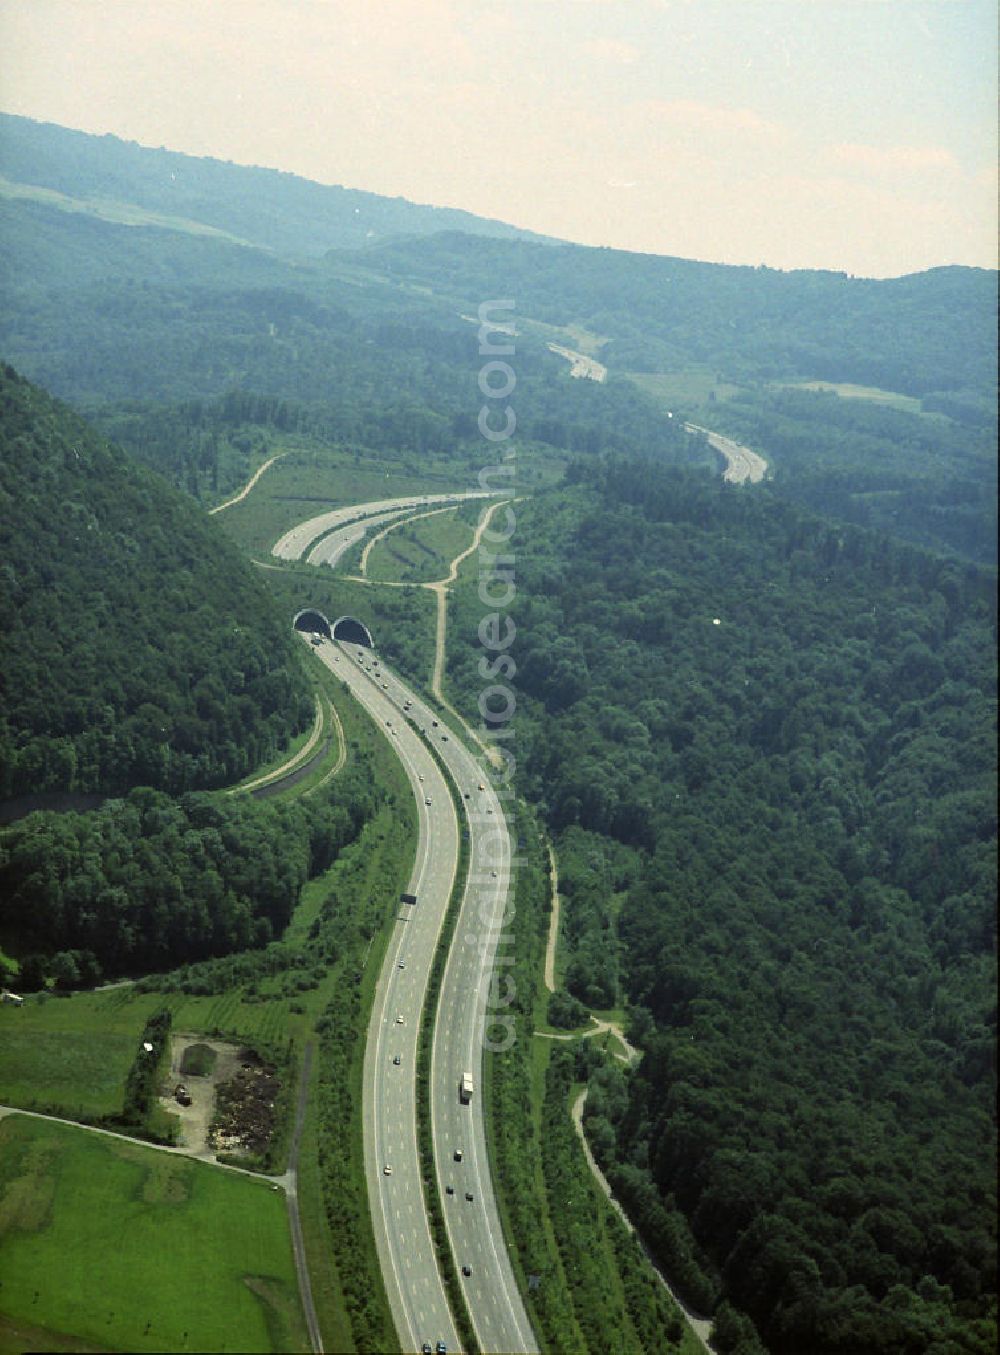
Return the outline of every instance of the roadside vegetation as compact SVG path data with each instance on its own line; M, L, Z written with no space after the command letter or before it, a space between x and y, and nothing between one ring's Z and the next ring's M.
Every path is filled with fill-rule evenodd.
M516 1275L542 1348L583 1355L609 1349L636 1354L698 1350L679 1312L641 1252L594 1183L569 1115L569 1099L578 1077L576 1051L533 1034L544 1021L545 997L540 979L548 919L548 863L533 815L521 808L512 829L521 842L512 931L515 937L514 1000L509 1010L516 1023L516 1041L508 1051L488 1055L485 1062L485 1094L488 1099L487 1131L501 1216ZM588 1070L604 1060L585 1040L583 1059Z

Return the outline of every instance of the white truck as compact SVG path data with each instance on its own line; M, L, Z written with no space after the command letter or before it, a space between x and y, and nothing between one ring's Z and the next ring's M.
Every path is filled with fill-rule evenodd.
M470 1073L464 1072L460 1081L459 1090L460 1102L467 1105L471 1100L474 1089L473 1079Z

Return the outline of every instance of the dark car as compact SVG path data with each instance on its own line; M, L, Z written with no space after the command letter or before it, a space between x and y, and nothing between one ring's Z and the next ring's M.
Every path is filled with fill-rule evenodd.
M472 1275L471 1267L467 1265L463 1265L462 1270L463 1275L467 1277Z
M466 1192L465 1199L470 1202L474 1200L474 1196L472 1192Z
M446 1185L446 1194L450 1195L454 1195L454 1185Z

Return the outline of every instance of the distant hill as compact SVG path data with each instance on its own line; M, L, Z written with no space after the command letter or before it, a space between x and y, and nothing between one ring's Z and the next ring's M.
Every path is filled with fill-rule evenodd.
M922 397L934 392L995 391L997 273L975 268L947 267L895 279L867 279L823 271L786 272L571 245L542 248L529 242L474 239L451 231L429 240L391 242L365 253L363 266L393 280L417 283L460 306L487 295L516 297L517 313L554 326L581 328L604 340L599 357L612 371L659 372L694 363L710 364L731 380L813 379L859 383Z
M274 753L311 716L310 706L291 646L290 629L235 548L189 499L95 433L81 418L2 364L0 371L0 550L0 632L3 636L2 695L0 699L0 796L49 791L118 792L138 783L176 792L233 781Z
M9 114L0 114L0 176L15 185L50 190L45 199L52 205L114 219L195 231L204 226L258 246L291 255L318 256L330 249L358 248L397 236L423 236L445 230L540 241L545 237L463 211L416 204L407 200L317 183L290 173L145 147L112 135L97 136Z

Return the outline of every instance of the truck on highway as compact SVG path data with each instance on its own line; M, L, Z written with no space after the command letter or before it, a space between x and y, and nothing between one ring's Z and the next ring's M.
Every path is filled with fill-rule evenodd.
M464 1072L460 1081L459 1090L460 1100L462 1104L469 1104L473 1095L474 1087L472 1076L469 1072Z

